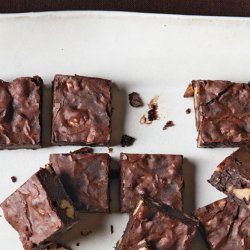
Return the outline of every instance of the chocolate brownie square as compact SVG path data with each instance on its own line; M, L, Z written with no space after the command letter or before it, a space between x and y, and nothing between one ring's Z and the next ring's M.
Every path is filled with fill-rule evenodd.
M217 167L211 178L207 181L220 191L224 192L228 196L233 199L240 205L244 205L250 207L250 146L244 146L239 149L223 160Z
M228 199L221 199L210 204L204 207L200 208L195 211L195 215L200 222L200 228L202 235L206 241L210 250L246 250L250 249L250 210L233 202Z
M93 78L75 75L76 76L62 75L56 75L53 82L53 100L52 135L52 144L57 145L73 144L78 145L88 145L99 146L108 145L110 141L111 128L111 81L98 78Z
M182 168L183 157L180 155L154 154L129 154L121 153L120 166L121 164L121 212L132 212L136 205L142 195L146 195L163 203L174 207L177 209L182 210L182 191L183 187Z
M41 147L42 121L41 122L42 112L42 95L43 81L38 75L33 77L21 77L16 79L10 83L0 80L0 149L6 149L29 148L33 149Z
M2 203L1 205L6 219L14 229L18 232L22 243L25 250L38 249L42 249L55 240L64 232L73 226L78 220L73 204L64 189L62 184L51 167L49 165L45 168L41 169L36 173Z
M197 229L198 222L192 218L169 206L155 201L149 198L144 198L138 202L137 206L130 218L122 238L118 241L115 250L151 250L155 249L159 250L178 249L184 250L188 249Z
M235 147L250 143L250 85L242 83L235 83L228 81L197 80L192 82L194 90L194 103L196 115L196 122L198 133L198 147Z
M50 154L50 161L55 171L60 178L67 192L70 196L73 201L75 206L79 211L84 212L100 212L105 213L109 212L109 166L110 158L108 154L99 154L83 153L79 151L66 154Z

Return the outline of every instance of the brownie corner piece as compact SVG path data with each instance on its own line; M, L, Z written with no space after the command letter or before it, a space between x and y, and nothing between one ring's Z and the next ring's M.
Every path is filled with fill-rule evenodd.
M219 164L214 172L208 182L220 191L225 193L227 195L240 205L246 206L250 209L250 146L243 146L237 150L227 157Z
M182 171L183 155L151 154L131 154L121 153L120 158L121 191L121 212L126 213L131 213L142 196L146 195L163 203L174 207L177 209L182 210L182 198L183 184Z
M109 154L101 153L97 154L89 153L84 153L80 150L66 154L50 154L50 162L64 185L65 189L72 199L77 210L81 212L97 213L108 213L110 209L109 208L109 170L110 158Z
M80 145L85 145L102 146L109 145L111 134L111 81L106 79L96 78L74 75L75 76L65 75L56 75L53 81L53 96L52 131L52 136L51 140L53 145L63 145L67 144Z
M1 206L4 216L9 223L19 234L19 236L25 250L30 250L36 248L45 248L49 243L54 241L64 232L73 226L78 220L77 214L72 202L66 193L61 182L49 164L46 168L42 168L37 172L12 194L2 202Z
M135 209L131 215L128 223L123 235L116 245L116 250L139 249L149 250L152 249L178 249L187 250L196 232L198 224L196 220L169 206L145 197L139 201Z
M0 80L0 93L1 97L0 110L0 149L9 149L26 148L35 149L41 147L42 127L42 95L43 81L38 75L33 77L21 77L17 78L10 83Z
M232 250L230 249L245 250L250 249L250 241L249 237L250 233L250 210L232 201L227 198L223 198L225 199L218 200L204 207L200 208L195 211L194 216L199 220L200 224L199 228L204 239L211 250L225 249Z
M198 133L197 143L198 141L198 147L235 147L250 143L249 119L250 103L250 85L245 83L236 83L228 81L216 80L197 80L191 82L194 90L194 104L196 119L196 125Z

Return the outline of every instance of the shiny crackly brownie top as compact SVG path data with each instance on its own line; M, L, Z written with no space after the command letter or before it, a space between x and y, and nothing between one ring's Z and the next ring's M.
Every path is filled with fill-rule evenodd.
M182 165L183 157L180 155L152 154L129 154L121 153L121 212L131 212L135 207L140 197L146 195L164 203L172 206L180 210L182 209L182 190L183 186L182 171Z
M216 250L245 250L250 249L250 210L246 208L239 206L235 203L226 198L225 199L219 200L204 207L196 210L195 215L201 223L203 235L211 249Z
M33 77L21 77L14 80L13 82L9 83L0 80L0 148L35 148L40 147L41 141L41 109L42 87L43 83L41 78L38 75Z
M109 212L109 154L92 154L86 153L78 152L74 152L67 154L50 154L50 161L55 171L59 176L66 190L70 196L74 203L75 207L79 210L83 212Z
M164 250L173 249L184 250L188 248L195 234L197 227L197 221L191 218L179 211L174 209L171 207L154 201L148 198L144 198L143 200L140 200L136 208L131 216L123 236L117 243L116 250L153 250L151 249Z
M111 105L111 83L109 80L79 76L56 75L53 82L53 112L52 135L52 143L57 144L77 144L100 145L105 145L109 144L110 138L110 127Z
M228 146L237 146L248 143L250 142L250 85L242 83L235 83L228 81L219 81L221 80L211 81L198 80L192 82L194 90L194 98L196 114L196 121L198 133L198 146L203 147Z

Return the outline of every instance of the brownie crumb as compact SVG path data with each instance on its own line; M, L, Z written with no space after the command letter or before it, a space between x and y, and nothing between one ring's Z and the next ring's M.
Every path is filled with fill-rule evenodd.
M190 83L187 88L184 94L184 97L193 97L194 95L194 90L192 84Z
M77 153L82 154L93 153L93 148L87 147L83 147L79 149L71 152L69 153Z
M190 114L191 113L191 109L189 108L188 109L187 108L185 112L187 113L185 114Z
M78 242L77 241L76 246L80 246L80 243Z
M158 96L150 100L149 104L148 105L149 109L148 114L148 120L151 121L157 120L159 119L158 110Z
M87 236L93 232L90 230L88 230L84 232L82 231L80 232L81 236Z
M113 148L109 147L108 149L109 153L112 153L113 152Z
M128 95L129 97L129 102L132 107L142 107L144 105L142 100L140 96L137 92L133 92Z
M113 225L110 226L111 234L115 233L114 232L114 228Z
M141 117L140 122L142 124L150 124L155 120L159 120L158 107L158 96L157 96L150 100L150 101L148 105L149 110L147 112L147 117L145 114Z
M17 180L17 177L16 176L12 176L11 179L11 180L14 184Z
M167 121L163 128L163 130L165 130L169 127L173 127L175 124L174 125L173 121Z
M121 145L122 147L129 146L133 145L133 144L135 140L136 139L132 137L127 135L122 135L121 141Z

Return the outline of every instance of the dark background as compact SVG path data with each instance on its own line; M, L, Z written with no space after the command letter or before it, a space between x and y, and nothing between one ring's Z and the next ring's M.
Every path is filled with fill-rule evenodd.
M0 0L0 13L14 13L21 12L63 10L106 10L129 11L141 12L158 13L183 14L200 15L232 16L250 16L250 0Z

